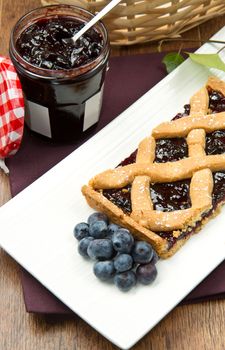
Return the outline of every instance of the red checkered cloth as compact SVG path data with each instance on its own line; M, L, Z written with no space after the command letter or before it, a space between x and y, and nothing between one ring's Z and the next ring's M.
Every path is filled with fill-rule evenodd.
M0 159L3 159L9 156L14 155L20 146L23 134L24 122L24 101L21 87L20 82L17 75L14 67L10 59L5 57L0 56Z

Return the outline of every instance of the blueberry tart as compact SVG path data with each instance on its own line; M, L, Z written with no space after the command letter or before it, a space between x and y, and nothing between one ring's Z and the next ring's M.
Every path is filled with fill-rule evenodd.
M113 222L129 229L136 237L150 242L160 257L165 258L172 256L193 234L198 232L207 221L218 213L221 206L225 201L225 83L215 77L209 77L207 83L191 97L189 104L184 106L184 112L176 115L171 121L162 123L152 130L152 134L141 141L137 149L116 168L102 172L91 179L88 185L83 186L82 192L90 206L108 215Z

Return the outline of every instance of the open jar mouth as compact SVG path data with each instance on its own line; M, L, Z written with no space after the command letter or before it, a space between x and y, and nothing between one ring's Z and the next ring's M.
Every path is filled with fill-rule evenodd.
M109 43L108 34L104 24L100 21L92 27L103 37L103 48L98 56L89 62L76 68L58 69L47 69L36 66L28 62L21 56L16 47L17 41L22 33L28 28L42 19L46 20L51 19L56 19L65 18L85 23L91 20L94 16L92 13L78 6L60 4L62 5L51 5L37 8L29 12L19 19L19 20L15 25L11 33L10 42L10 54L18 63L22 70L24 69L30 73L33 77L37 77L45 79L59 79L61 80L69 78L78 78L86 73L91 73L94 69L96 70L102 63L108 59L109 53Z

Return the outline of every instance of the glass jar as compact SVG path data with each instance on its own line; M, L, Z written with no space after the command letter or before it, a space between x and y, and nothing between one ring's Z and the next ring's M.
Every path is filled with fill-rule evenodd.
M77 20L84 23L89 21L94 16L90 12L78 7L70 5L52 5L38 8L24 15L16 24L11 33L9 53L20 79L24 95L26 108L25 111L25 119L26 123L31 130L54 141L72 141L76 140L89 128L98 122L101 108L103 88L106 69L110 51L107 30L101 21L97 23L94 28L101 36L103 40L103 47L98 57L87 63L77 68L56 70L41 68L29 63L19 53L16 44L22 32L33 24L41 20L56 19L64 18L72 20Z

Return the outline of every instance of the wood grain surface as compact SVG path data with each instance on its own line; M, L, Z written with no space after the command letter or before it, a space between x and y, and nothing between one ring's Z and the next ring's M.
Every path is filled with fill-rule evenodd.
M26 313L25 309L20 281L20 272L17 263L0 249L0 350L109 350L118 349L77 316L64 320L53 317L40 316ZM165 350L225 350L225 299L177 307L137 344L132 348L136 350ZM9 38L11 29L19 17L27 11L40 5L39 0L0 0L0 54L7 55ZM183 38L207 40L212 35L225 25L225 16L215 18L192 30L183 34ZM143 45L112 49L112 55L127 55L137 53L157 52L158 43L148 43ZM0 177L0 201L3 205L10 197L9 178L1 172ZM170 42L163 45L163 50L178 50L181 44L177 42ZM195 42L186 43L185 47L197 47Z

